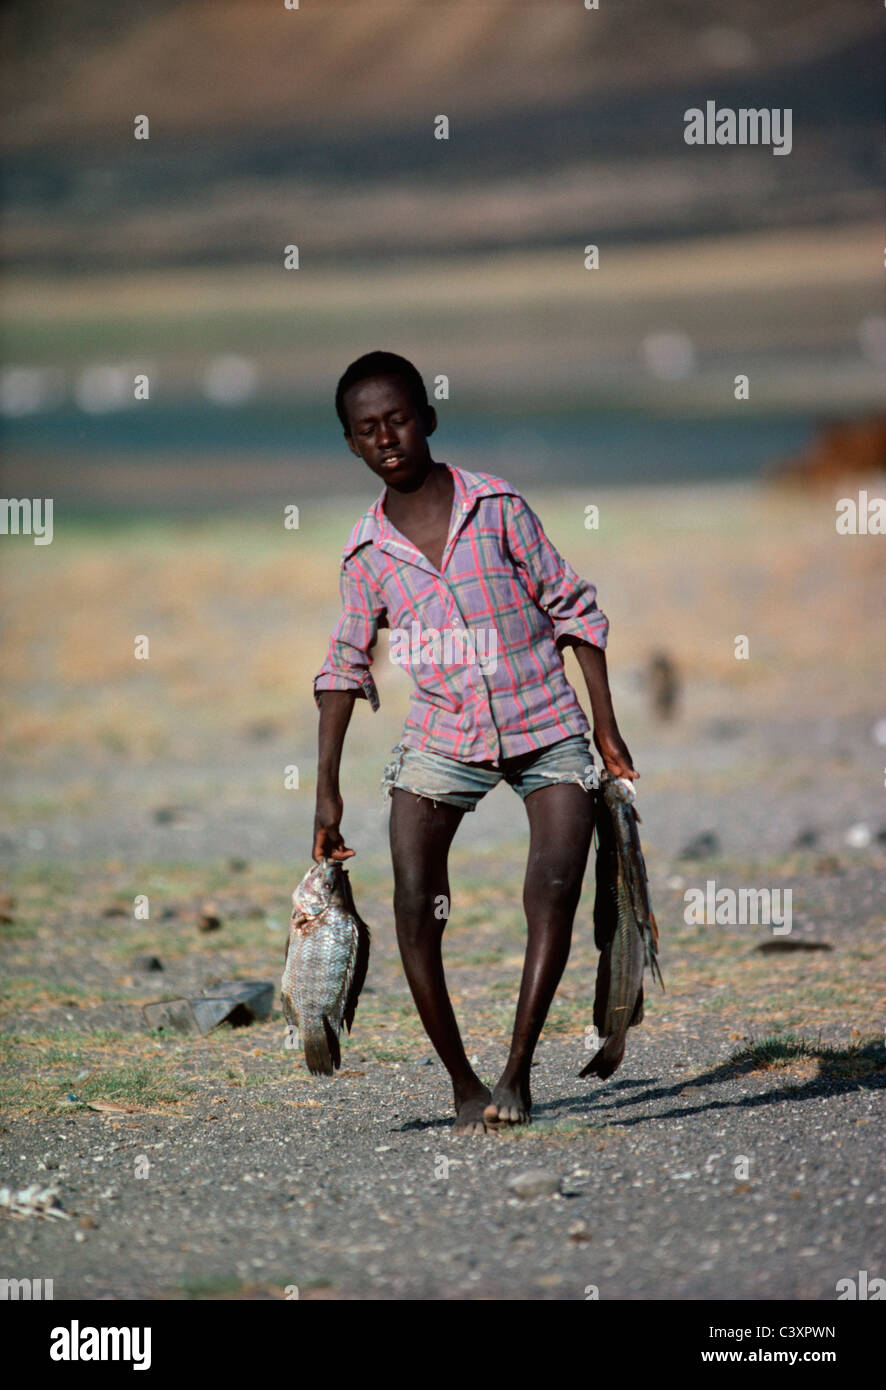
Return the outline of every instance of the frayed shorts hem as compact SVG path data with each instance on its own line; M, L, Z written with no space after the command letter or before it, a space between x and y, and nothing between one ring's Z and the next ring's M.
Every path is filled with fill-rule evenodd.
M547 746L532 754L506 760L504 767L488 768L397 744L392 751L391 760L385 768L381 784L382 798L390 798L395 787L431 801L455 806L466 812L474 812L482 797L501 781L505 781L525 800L532 792L553 784L574 783L591 792L599 787L599 779L586 735L574 735Z

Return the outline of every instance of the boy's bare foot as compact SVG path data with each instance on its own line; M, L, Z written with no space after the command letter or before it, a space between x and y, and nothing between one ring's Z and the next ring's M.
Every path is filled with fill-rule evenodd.
M487 1126L484 1122L484 1110L489 1106L491 1099L490 1091L484 1086L477 1091L465 1096L455 1098L456 1116L453 1129L454 1134L482 1134L487 1132Z
M512 1084L514 1085L500 1083L494 1089L490 1102L483 1111L483 1119L486 1125L490 1127L531 1123L531 1098L528 1085Z

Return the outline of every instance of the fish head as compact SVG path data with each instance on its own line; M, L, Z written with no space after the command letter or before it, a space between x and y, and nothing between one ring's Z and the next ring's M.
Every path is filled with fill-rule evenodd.
M340 863L334 860L326 859L312 865L294 891L292 897L294 912L310 918L316 916L332 902L344 901L345 888L344 872Z
M330 887L329 861L324 860L313 864L305 874L292 894L293 907L296 912L308 917L316 916L329 903Z
M636 797L635 787L630 779L616 777L605 771L601 776L600 780L604 798L609 806L613 807L619 803L633 807Z

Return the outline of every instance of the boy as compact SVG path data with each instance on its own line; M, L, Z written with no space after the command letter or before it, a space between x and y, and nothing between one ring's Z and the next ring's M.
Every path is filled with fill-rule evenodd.
M438 422L416 367L395 353L371 352L350 365L337 385L336 406L349 448L385 483L385 490L354 528L343 553L341 576L343 611L313 689L320 711L317 797L313 857L343 860L355 853L342 840L339 771L343 742L356 697L378 708L370 655L381 626L412 634L416 689L402 737L382 781L392 799L390 825L396 931L404 969L424 1028L453 1081L456 1132L473 1134L531 1119L530 1069L536 1044L565 965L593 829L596 775L586 736L590 726L565 675L561 650L572 645L588 689L594 720L594 742L609 772L621 777L638 777L612 711L604 651L609 622L597 607L595 587L579 578L546 538L538 519L515 488L497 477L470 473L433 460L427 443ZM449 911L448 851L458 825L488 790L504 778L524 800L531 832L523 898L528 940L510 1053L503 1074L491 1094L468 1063L447 990L442 963L440 899ZM472 659L484 635L487 660Z

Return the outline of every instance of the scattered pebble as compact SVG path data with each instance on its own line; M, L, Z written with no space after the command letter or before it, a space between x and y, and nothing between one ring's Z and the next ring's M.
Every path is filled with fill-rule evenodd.
M206 933L220 929L222 924L217 904L211 901L203 902L197 920L197 924L199 931Z
M164 970L162 962L156 955L140 955L132 959L130 968L136 971L155 972Z
M561 1192L561 1179L559 1175L543 1169L533 1169L517 1175L508 1180L507 1187L519 1197L526 1198L556 1194Z
M701 859L710 857L720 852L720 843L715 831L706 831L699 834L685 845L678 856L679 859Z
M868 847L872 842L873 837L870 827L864 823L856 823L846 832L845 841L851 848L858 849L863 849Z

